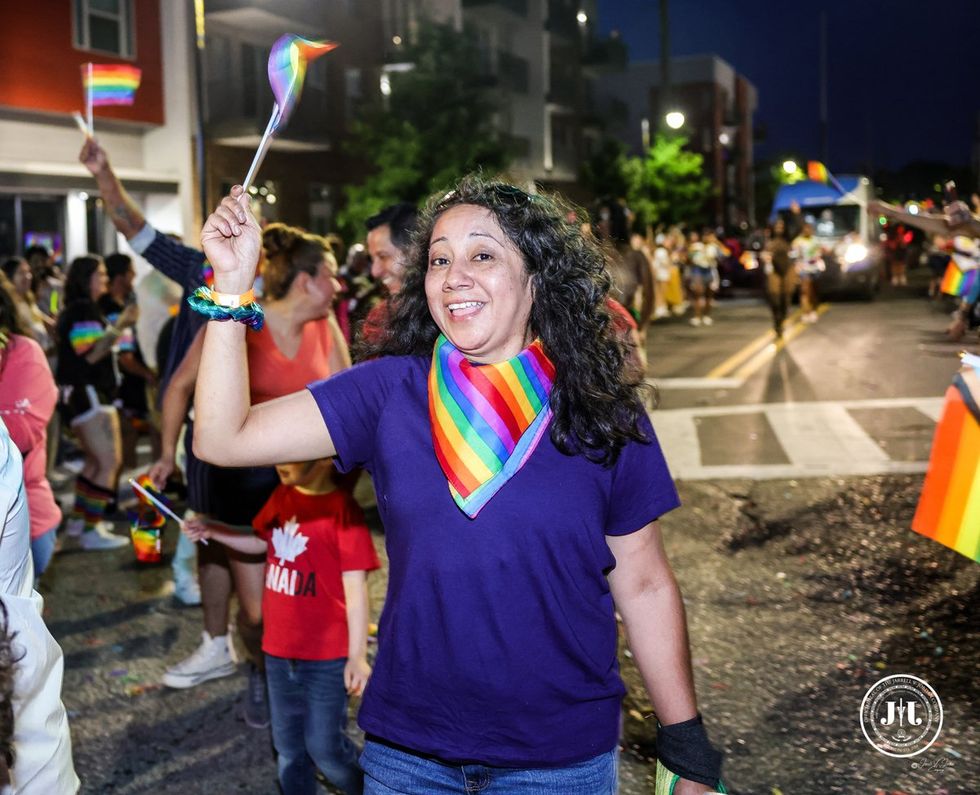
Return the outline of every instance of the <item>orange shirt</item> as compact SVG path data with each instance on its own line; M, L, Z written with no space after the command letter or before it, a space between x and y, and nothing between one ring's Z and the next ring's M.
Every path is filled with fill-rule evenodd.
M310 383L325 378L331 374L329 362L333 344L328 322L326 318L308 322L303 326L301 342L296 356L290 360L277 347L267 324L259 332L249 331L246 336L251 402L257 404L304 389Z

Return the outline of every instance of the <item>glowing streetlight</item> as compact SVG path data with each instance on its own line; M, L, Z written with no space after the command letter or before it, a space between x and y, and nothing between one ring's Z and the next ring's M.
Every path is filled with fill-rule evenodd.
M783 171L788 175L792 175L797 173L799 169L798 165L795 161L791 160L787 160L783 162L782 167Z
M684 125L686 120L684 114L679 111L671 111L665 115L665 121L668 127L675 130L679 129Z
M584 10L580 10L577 14L576 18L578 23L581 25L585 25L588 21L588 16Z

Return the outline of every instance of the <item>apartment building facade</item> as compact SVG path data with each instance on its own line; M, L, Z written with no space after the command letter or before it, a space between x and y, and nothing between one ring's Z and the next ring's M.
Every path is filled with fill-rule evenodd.
M190 4L149 0L116 0L107 3L88 0L36 0L29 4L6 7L0 35L0 169L0 254L17 254L33 243L46 244L63 262L90 251L101 253L115 251L121 244L101 208L92 178L77 159L84 139L70 114L86 109L80 74L84 63L133 64L142 69L142 81L133 106L95 108L94 119L97 134L121 177L152 223L162 229L184 235L200 228L200 214L194 202L192 40L193 18Z
M621 70L609 72L598 77L596 101L608 133L625 144L630 154L641 155L652 134L663 127L662 115L669 110L680 111L686 120L678 132L688 138L689 148L705 156L705 172L712 182L715 191L708 210L715 225L755 224L753 168L753 115L759 102L756 88L727 62L714 54L671 58L669 98L664 103L660 91L660 62L633 62Z

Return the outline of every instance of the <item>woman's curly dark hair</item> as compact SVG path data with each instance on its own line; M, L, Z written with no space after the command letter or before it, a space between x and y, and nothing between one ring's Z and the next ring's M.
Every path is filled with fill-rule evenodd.
M624 445L632 440L647 441L638 423L644 410L642 380L627 367L627 349L615 332L605 302L611 283L602 252L592 240L586 239L573 221L576 211L555 195L531 195L512 185L470 174L451 191L431 198L420 218L412 255L408 261L403 288L392 300L390 317L378 336L363 343L357 353L359 359L389 355L430 355L439 331L429 312L425 291L429 239L437 219L449 209L463 205L478 205L492 212L498 224L522 254L535 293L530 317L531 332L540 338L557 370L550 400L553 416L549 435L558 449L567 455L582 454L593 461L607 465L614 463Z

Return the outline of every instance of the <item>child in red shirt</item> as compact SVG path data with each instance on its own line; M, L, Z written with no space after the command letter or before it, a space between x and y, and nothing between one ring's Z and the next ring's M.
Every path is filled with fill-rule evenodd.
M262 607L264 622L262 647L265 654L273 740L278 756L279 779L284 792L301 794L317 792L314 765L336 786L349 795L361 795L364 777L356 762L357 750L343 730L347 720L347 696L361 694L371 671L366 659L368 624L367 572L380 567L361 509L346 490L336 488L330 459L276 466L281 482L252 523L256 535L244 535L221 523L199 517L185 522L185 533L193 540L212 539L247 554L268 553Z

